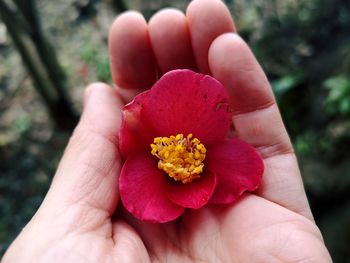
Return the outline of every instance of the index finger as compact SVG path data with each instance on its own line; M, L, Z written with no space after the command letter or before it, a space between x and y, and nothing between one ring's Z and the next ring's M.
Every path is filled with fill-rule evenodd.
M111 70L113 81L119 87L123 89L147 89L155 82L157 75L155 59L150 42L147 23L142 15L133 11L129 11L117 17L111 27L109 34L109 47Z
M209 63L212 74L217 79L226 87L229 93L230 103L233 110L233 123L237 135L257 148L264 159L265 167L265 174L263 178L262 184L258 191L258 194L269 200L312 219L312 217L303 186L296 158L294 154L292 145L275 101L273 93L265 74L247 45L238 35L231 33L226 33L214 40L209 50Z

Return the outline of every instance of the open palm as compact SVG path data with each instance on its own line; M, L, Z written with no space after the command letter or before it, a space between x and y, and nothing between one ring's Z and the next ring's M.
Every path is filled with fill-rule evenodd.
M47 196L39 210L8 250L2 262L308 262L331 262L320 233L314 222L304 191L296 159L268 82L262 70L244 41L237 35L229 12L220 0L195 0L189 5L186 15L176 10L163 10L156 14L148 24L140 14L129 12L118 17L110 30L110 53L113 78L118 88L113 89L101 83L93 84L86 90L83 116L70 141ZM232 205L213 206L209 205L199 210L188 210L175 222L163 224L152 224L138 221L118 206L118 175L122 164L118 149L118 133L122 106L141 90L148 88L156 81L157 72L164 73L175 68L189 68L215 77L227 88L234 114L233 121L236 135L256 147L264 158L265 172L262 184L256 193L247 193Z

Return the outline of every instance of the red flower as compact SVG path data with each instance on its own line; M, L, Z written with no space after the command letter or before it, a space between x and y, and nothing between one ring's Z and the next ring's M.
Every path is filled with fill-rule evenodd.
M196 73L189 70L174 70L164 75L151 89L140 94L123 109L123 119L120 135L120 149L125 161L121 171L119 182L121 200L125 208L136 217L142 220L158 223L172 221L181 215L186 208L198 209L208 203L223 204L232 203L245 191L253 191L259 186L263 172L263 163L261 158L254 148L242 140L227 136L233 116L228 107L228 96L224 87L212 77Z

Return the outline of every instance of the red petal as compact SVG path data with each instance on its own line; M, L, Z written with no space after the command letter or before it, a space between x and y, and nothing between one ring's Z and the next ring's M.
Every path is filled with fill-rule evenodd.
M213 78L207 75L199 74L189 70L174 70L164 75L152 88L147 96L142 99L143 112L156 131L158 136L167 136L181 134L187 135L191 133L204 143L211 143L223 139L228 131L232 115L228 108L228 100L227 93L223 85Z
M212 197L209 201L209 203L230 203L234 201L245 191L255 191L261 181L264 168L263 162L259 154L252 146L241 140L235 138L233 139L228 139L209 148L207 152L207 168L214 172L217 177L217 186Z
M183 214L184 208L175 204L167 198L165 191L167 179L163 172L157 168L157 161L149 154L139 154L129 157L126 161L122 169L119 180L119 187L121 199L125 208L137 218L146 221L157 223L161 223L171 221Z
M170 200L179 205L188 208L192 208L197 209L207 204L214 191L216 184L216 178L214 174L210 172L205 173L199 178L190 183L184 184L180 182L169 183L167 186L167 195Z
M125 106L123 110L122 117L122 121L121 128L119 134L119 145L120 151L123 157L126 158L131 154L143 151L150 152L150 145L153 141L154 135L155 134L152 129L147 123L145 117L142 112L142 102L147 95L148 95L148 91L147 91L140 94L130 103Z

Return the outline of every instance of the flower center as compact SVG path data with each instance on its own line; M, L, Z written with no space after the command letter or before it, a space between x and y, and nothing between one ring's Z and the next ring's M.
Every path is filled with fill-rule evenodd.
M193 135L189 134L185 138L182 133L175 136L165 137L158 137L154 138L154 142L151 146L151 154L155 156L159 159L158 164L158 168L165 171L168 175L176 181L182 181L184 184L192 182L194 179L199 178L204 166L203 162L206 155L206 149L203 144L200 143L199 139L195 138L192 139Z

